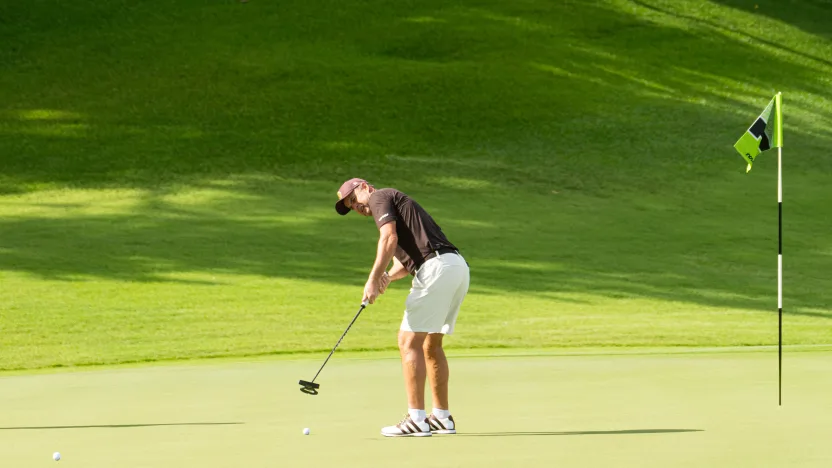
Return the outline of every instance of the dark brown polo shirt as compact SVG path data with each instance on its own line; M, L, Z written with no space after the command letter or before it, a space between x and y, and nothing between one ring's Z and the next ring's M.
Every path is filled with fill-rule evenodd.
M392 188L382 188L374 191L371 195L368 204L379 229L384 225L392 221L396 221L396 231L398 238L398 243L395 256L407 269L412 274L424 261L425 256L441 248L457 249L447 238L431 216L415 201L404 193Z

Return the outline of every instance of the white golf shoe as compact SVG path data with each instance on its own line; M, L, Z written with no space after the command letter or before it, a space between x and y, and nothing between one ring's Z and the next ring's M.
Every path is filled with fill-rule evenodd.
M380 430L382 435L388 437L419 437L430 436L432 435L430 426L427 419L420 422L412 420L409 415L406 415L403 420L396 425L384 427Z
M430 427L431 432L435 434L456 434L456 428L453 416L450 416L446 419L436 417L433 413L428 417L427 421Z

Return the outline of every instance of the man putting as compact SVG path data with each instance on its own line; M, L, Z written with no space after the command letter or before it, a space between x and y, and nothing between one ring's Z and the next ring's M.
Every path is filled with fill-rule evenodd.
M452 333L460 308L469 286L469 269L467 263L428 213L409 196L393 188L376 189L365 180L356 178L346 181L340 188L335 209L342 216L353 210L363 216L373 216L380 232L377 255L365 287L362 300L372 304L391 282L413 274L412 287L406 300L404 316L398 337L408 403L408 415L396 425L382 428L381 434L389 437L412 436L429 436L433 434L456 434L455 422L449 411L448 391L449 369L442 343L444 335ZM425 382L429 375L433 399L433 412L428 418L425 409ZM389 272L385 271L392 259L393 265Z

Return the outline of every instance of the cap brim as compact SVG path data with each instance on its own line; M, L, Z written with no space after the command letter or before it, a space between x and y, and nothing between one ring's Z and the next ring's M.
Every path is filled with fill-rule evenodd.
M335 209L338 214L343 216L347 214L351 211L350 208L346 207L346 206L343 199L338 201L335 205Z

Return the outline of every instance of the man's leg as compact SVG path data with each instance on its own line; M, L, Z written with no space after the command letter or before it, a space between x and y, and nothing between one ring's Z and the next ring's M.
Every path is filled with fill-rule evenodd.
M426 375L425 361L422 349L427 333L399 330L398 341L402 362L403 373L408 403L408 416L395 426L382 427L381 434L388 437L417 436L432 436L425 409L424 398Z
M426 339L427 333L421 332L412 332L399 330L398 341L402 361L402 365L409 409L417 409L425 411L425 400L424 396L426 379L426 370L425 357L423 353L423 345Z
M443 410L449 410L448 392L449 372L448 362L442 345L444 334L440 333L428 334L424 342L423 349L424 355L426 362L427 372L431 385L433 401L433 408Z

